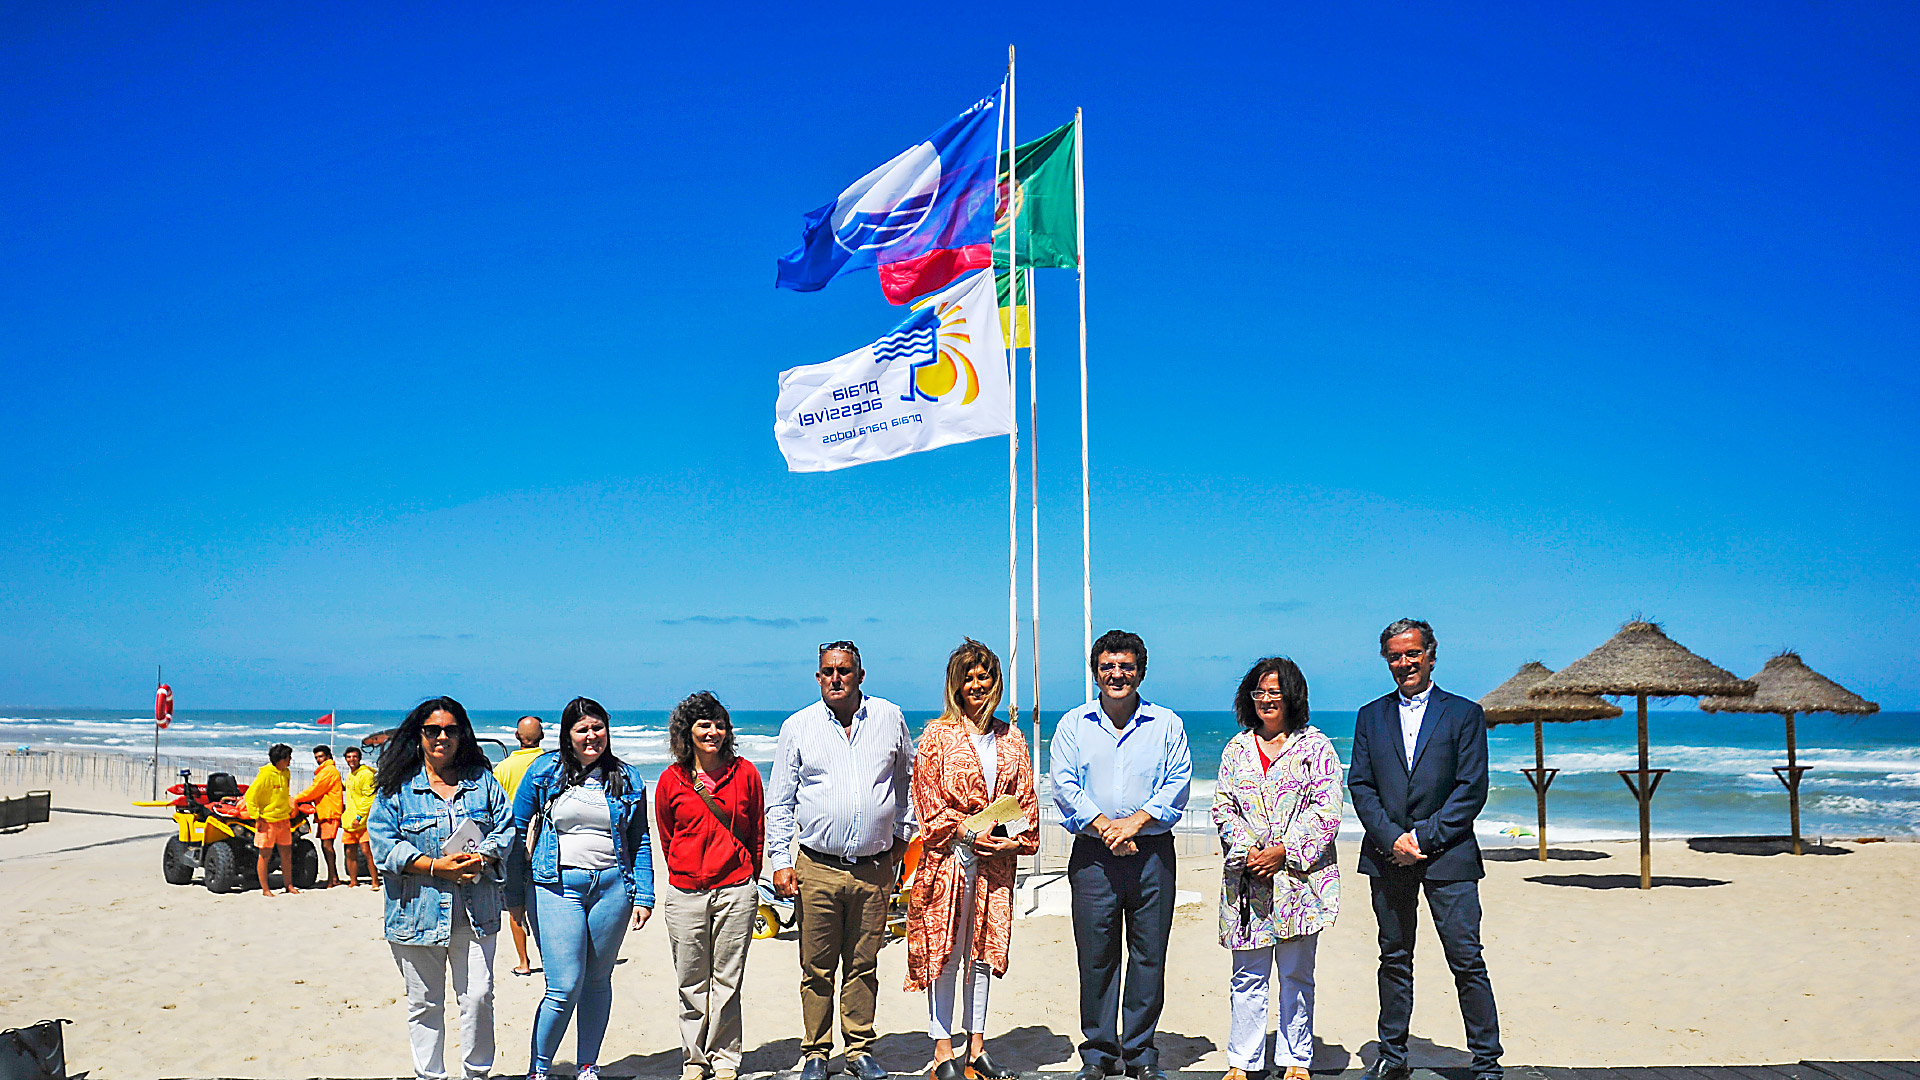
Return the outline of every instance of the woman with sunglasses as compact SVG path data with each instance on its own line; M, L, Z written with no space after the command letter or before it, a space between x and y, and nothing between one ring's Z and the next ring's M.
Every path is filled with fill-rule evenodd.
M578 1080L598 1080L597 1060L610 1015L612 971L628 926L638 931L652 914L654 895L645 782L639 771L617 759L610 746L610 716L598 702L578 696L561 711L559 750L542 755L528 768L514 799L514 820L529 835L532 885L529 905L546 979L546 991L534 1018L529 1080L545 1080L571 1017L578 1010L576 1063Z
M386 743L375 778L375 797L367 826L385 892L384 933L404 980L409 1008L408 1030L415 1076L421 1080L442 1080L446 1073L444 1010L447 971L451 970L460 1018L464 1077L487 1077L494 1059L492 962L500 918L500 861L515 836L511 808L476 740L466 710L451 697L427 700L412 710Z
M1243 1080L1268 1071L1266 1034L1271 1013L1279 1012L1273 1065L1285 1067L1283 1080L1308 1080L1313 1046L1314 973L1317 935L1337 918L1341 886L1334 842L1340 825L1342 770L1331 740L1311 724L1307 684L1294 662L1282 656L1258 660L1243 678L1234 698L1234 715L1243 729L1223 748L1212 810L1224 853L1219 919L1221 945L1231 951L1231 1013L1227 1080ZM1277 1001L1270 1003L1269 983L1279 981Z

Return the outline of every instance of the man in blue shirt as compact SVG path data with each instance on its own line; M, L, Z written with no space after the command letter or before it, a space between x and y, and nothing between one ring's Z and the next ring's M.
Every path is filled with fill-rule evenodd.
M1069 870L1080 984L1083 1065L1075 1080L1098 1080L1124 1072L1135 1080L1163 1080L1154 1039L1164 1000L1164 968L1175 902L1176 863L1171 830L1182 817L1190 792L1191 758L1182 720L1172 711L1144 701L1137 692L1147 668L1147 650L1139 635L1114 629L1099 637L1089 656L1100 695L1063 716L1056 727L1050 750L1052 788L1066 829L1075 836ZM1127 954L1123 992L1120 974L1123 935Z

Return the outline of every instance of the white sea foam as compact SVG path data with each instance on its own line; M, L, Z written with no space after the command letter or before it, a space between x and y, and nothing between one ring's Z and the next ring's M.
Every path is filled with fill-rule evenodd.
M1777 751L1740 747L1700 746L1656 744L1650 748L1650 766L1684 772L1772 777L1771 766L1785 763L1784 747ZM1818 771L1854 773L1906 773L1920 765L1920 747L1857 749L1812 747L1798 751L1797 761ZM1612 772L1638 767L1637 751L1626 748L1606 751L1580 750L1548 753L1547 765L1560 769L1563 775ZM1489 763L1492 770L1513 772L1533 765L1532 756L1509 753L1497 756Z

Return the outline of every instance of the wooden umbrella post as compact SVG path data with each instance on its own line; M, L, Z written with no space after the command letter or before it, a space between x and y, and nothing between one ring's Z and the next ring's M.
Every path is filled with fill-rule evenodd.
M1788 764L1784 767L1777 766L1772 769L1788 791L1790 810L1791 848L1793 854L1798 855L1803 853L1798 792L1802 776L1811 768L1797 765L1795 729L1795 712L1784 713Z
M1536 793L1538 832L1538 859L1543 862L1548 860L1547 829L1547 791L1559 770L1544 768L1544 755L1543 722L1539 720L1534 720L1534 745L1536 756L1535 768L1521 770Z
M1648 768L1648 728L1647 695L1641 692L1637 696L1638 738L1638 770L1619 770L1619 774L1635 796L1639 805L1640 843L1640 889L1645 890L1651 889L1650 801L1660 781L1669 770Z

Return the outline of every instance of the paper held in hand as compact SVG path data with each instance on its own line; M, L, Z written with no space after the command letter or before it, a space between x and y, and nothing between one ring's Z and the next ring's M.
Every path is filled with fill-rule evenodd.
M469 818L461 824L448 838L442 846L441 856L477 853L484 835L480 828Z
M1007 829L1008 835L1017 835L1025 830L1027 824L1023 810L1017 798L1012 795L1001 795L983 810L966 819L962 827L969 833L986 832L996 825L1002 825L1018 821L1020 827Z

